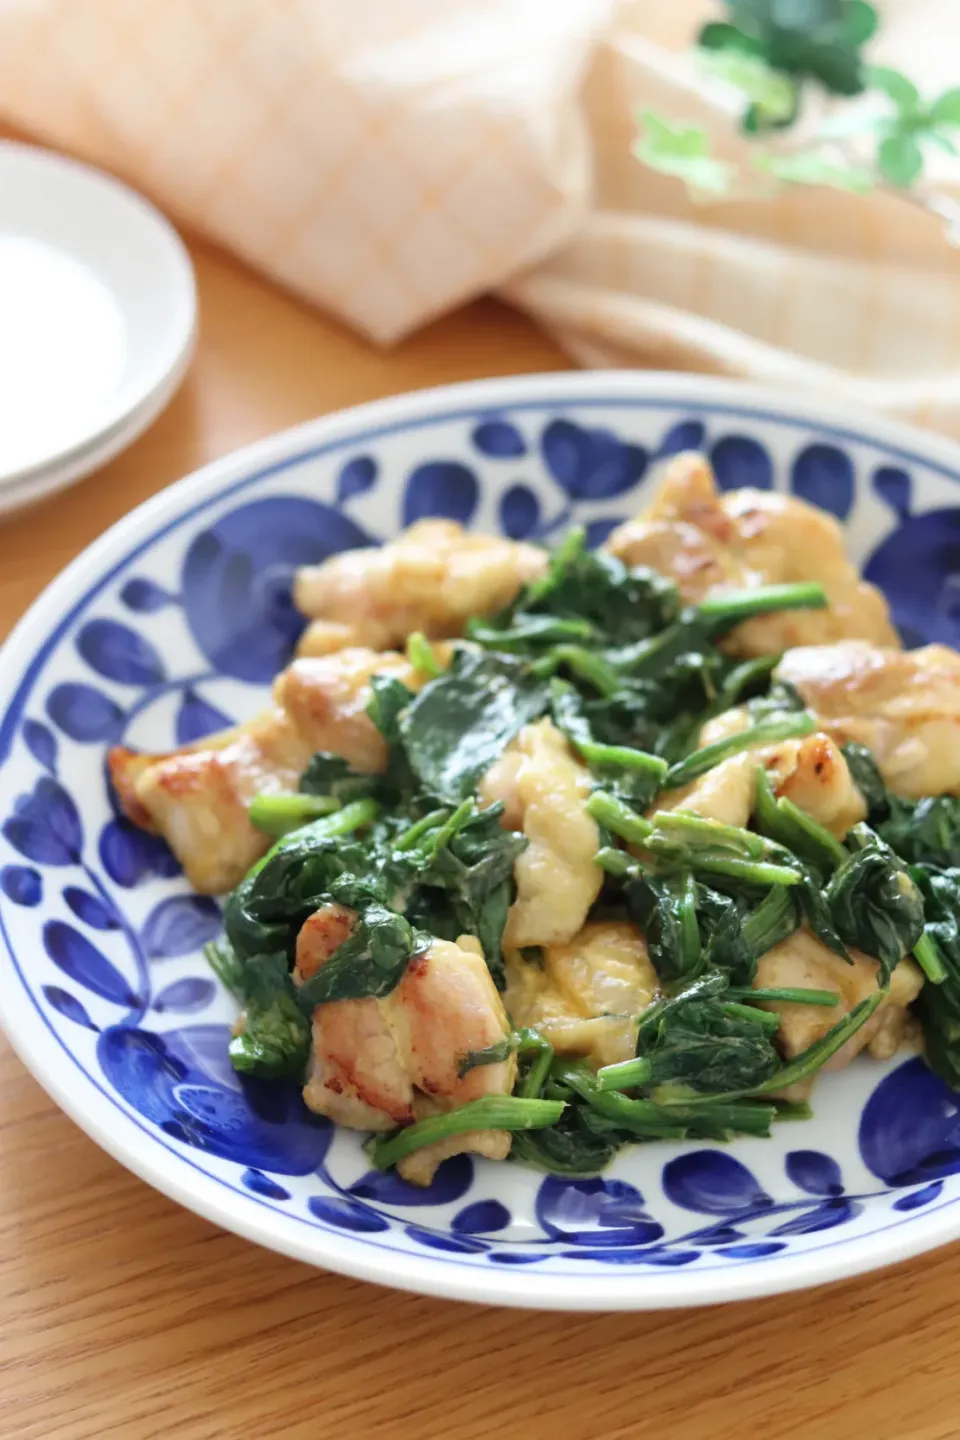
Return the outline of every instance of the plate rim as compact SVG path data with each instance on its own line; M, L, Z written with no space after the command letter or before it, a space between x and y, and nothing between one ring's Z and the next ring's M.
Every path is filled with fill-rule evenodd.
M10 152L51 173L66 172L111 192L162 237L174 287L185 306L185 323L181 333L159 358L144 382L124 402L122 382L115 399L105 404L102 419L81 438L70 440L44 457L9 471L0 471L0 513L30 502L26 499L3 507L4 491L46 481L51 471L57 472L57 479L36 494L38 499L83 477L92 451L92 468L108 459L133 440L158 416L185 376L194 352L197 334L198 302L196 275L188 249L170 219L142 193L112 173L82 159L53 150L45 146L4 137L0 139L0 158ZM112 450L111 443L121 431L125 438ZM127 422L143 419L141 428L129 427ZM63 245L63 252L72 255L69 245ZM60 478L65 471L69 478Z
M843 1279L902 1261L960 1237L960 1196L932 1210L918 1211L863 1237L833 1241L807 1254L785 1255L715 1273L626 1271L583 1276L582 1281L522 1267L494 1269L457 1265L451 1256L392 1253L387 1267L367 1240L307 1227L301 1244L293 1226L276 1227L249 1202L257 1199L231 1190L182 1155L200 1179L193 1185L159 1153L155 1137L118 1104L127 1125L113 1125L111 1112L91 1108L85 1091L96 1084L78 1064L84 1084L69 1083L56 1054L27 1043L43 1018L30 1013L28 994L17 987L0 986L0 1025L23 1064L65 1113L106 1152L159 1191L208 1220L289 1257L372 1282L439 1297L530 1308L589 1311L673 1308L761 1297ZM358 434L358 442L403 424L428 425L459 411L497 411L529 405L642 401L649 405L729 407L736 412L828 427L855 441L869 441L960 478L960 444L866 411L725 378L658 371L546 372L426 388L333 412L266 437L212 461L146 500L89 545L41 592L0 649L0 684L13 696L43 652L56 625L95 577L101 583L161 530L215 499L225 498L234 483L251 480L305 453L332 448ZM4 937L3 969L14 966Z

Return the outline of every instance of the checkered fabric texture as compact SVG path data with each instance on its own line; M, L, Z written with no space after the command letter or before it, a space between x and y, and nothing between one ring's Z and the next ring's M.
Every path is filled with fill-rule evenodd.
M678 182L645 170L631 155L636 113L643 106L712 128L719 155L738 154L723 97L706 91L680 52L709 6L701 0L0 0L0 115L25 131L124 176L185 225L201 230L290 288L384 344L474 295L494 288L533 313L579 361L592 365L656 364L706 370L813 388L960 433L960 257L943 224L901 198L883 194L866 197L795 187L778 195L695 205ZM898 65L932 93L960 80L960 0L886 0L884 31L874 59ZM960 200L960 161L940 156L931 184L954 205Z

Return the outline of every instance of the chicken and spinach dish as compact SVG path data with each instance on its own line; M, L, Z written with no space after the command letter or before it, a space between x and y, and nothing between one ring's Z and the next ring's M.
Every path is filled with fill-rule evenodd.
M443 1159L465 1151L575 1175L596 1172L623 1146L645 1140L766 1135L776 1121L805 1115L816 1073L913 1043L950 1084L960 1088L960 655L940 644L904 652L880 594L856 574L832 518L792 497L751 489L719 494L707 461L691 453L674 458L649 509L591 553L575 530L554 551L470 533L445 520L422 520L385 547L342 554L298 574L294 599L308 620L296 658L276 679L270 708L243 725L167 755L113 750L111 776L129 817L165 836L198 892L226 893L223 939L209 947L210 964L241 1005L229 1053L239 1072L297 1079L309 1108L369 1136L374 1163L426 1185Z

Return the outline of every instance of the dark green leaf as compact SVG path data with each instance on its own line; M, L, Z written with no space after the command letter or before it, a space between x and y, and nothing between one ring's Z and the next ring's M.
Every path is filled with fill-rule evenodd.
M374 673L370 681L371 697L367 706L367 713L389 746L397 745L401 736L400 717L405 709L414 699L414 693L394 677Z
M855 850L833 876L825 891L826 903L840 937L849 946L857 948L880 961L883 983L887 983L894 968L913 948L923 931L924 921L923 898L915 883L893 851L866 825L856 825L848 837L848 844Z
M331 796L343 804L353 800L377 793L380 777L355 772L342 757L324 752L317 752L310 760L300 779L299 788L303 794L319 796Z
M365 908L349 938L340 945L318 971L303 984L297 993L300 1006L308 1014L318 1005L338 1000L386 996L396 987L415 953L425 947L426 941L416 933L404 917L375 902Z
M287 1076L300 1080L305 1073L310 1051L309 1024L299 1008L284 955L265 954L243 961L226 941L218 941L206 947L206 957L216 975L241 1003L243 1009L239 1031L231 1040L227 1051L236 1070L269 1078Z
M878 827L882 839L908 863L930 865L944 868L960 865L960 798L949 796L928 797L914 803L889 796L889 818Z
M454 803L466 797L523 726L543 714L549 705L549 683L531 674L525 662L506 655L459 649L446 673L426 686L402 714L399 727L407 757L422 789L439 800Z
M868 818L872 825L887 816L889 808L886 786L878 766L871 752L864 746L856 742L847 742L840 747L851 775L867 806ZM896 844L890 839L891 844L896 848Z
M503 984L502 938L508 911L515 895L514 864L529 843L522 834L501 828L502 806L498 805L474 814L445 847L434 854L420 876L421 890L413 908L418 924L441 938L455 939L461 933L478 937L486 962L498 986Z

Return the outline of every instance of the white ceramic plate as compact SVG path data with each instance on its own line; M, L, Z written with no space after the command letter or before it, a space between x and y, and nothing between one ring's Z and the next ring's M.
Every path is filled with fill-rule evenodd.
M864 1059L817 1084L813 1120L776 1126L771 1140L646 1145L623 1152L603 1176L573 1181L463 1157L447 1162L426 1192L371 1172L358 1136L307 1115L294 1089L237 1078L225 1058L232 1003L216 986L199 953L220 924L217 906L190 893L165 847L118 816L104 780L105 748L115 740L162 750L259 709L296 636L288 588L294 567L366 540L382 540L419 515L447 514L482 529L550 540L575 518L596 541L647 498L655 461L690 445L708 451L722 485L774 487L826 506L845 525L850 552L887 594L907 639L960 640L960 450L946 440L802 399L701 377L597 372L498 380L408 395L314 422L217 462L139 508L76 560L27 614L0 656L0 687L8 702L0 727L0 1020L24 1061L62 1107L108 1151L153 1185L216 1222L302 1260L389 1285L475 1301L573 1309L626 1309L698 1304L769 1294L861 1273L960 1237L960 1121L956 1099L913 1055L880 1066Z
M155 418L185 371L193 346L196 311L195 285L188 255L174 230L154 208L118 181L69 159L26 145L0 141L0 508L6 509L66 484L103 462Z

